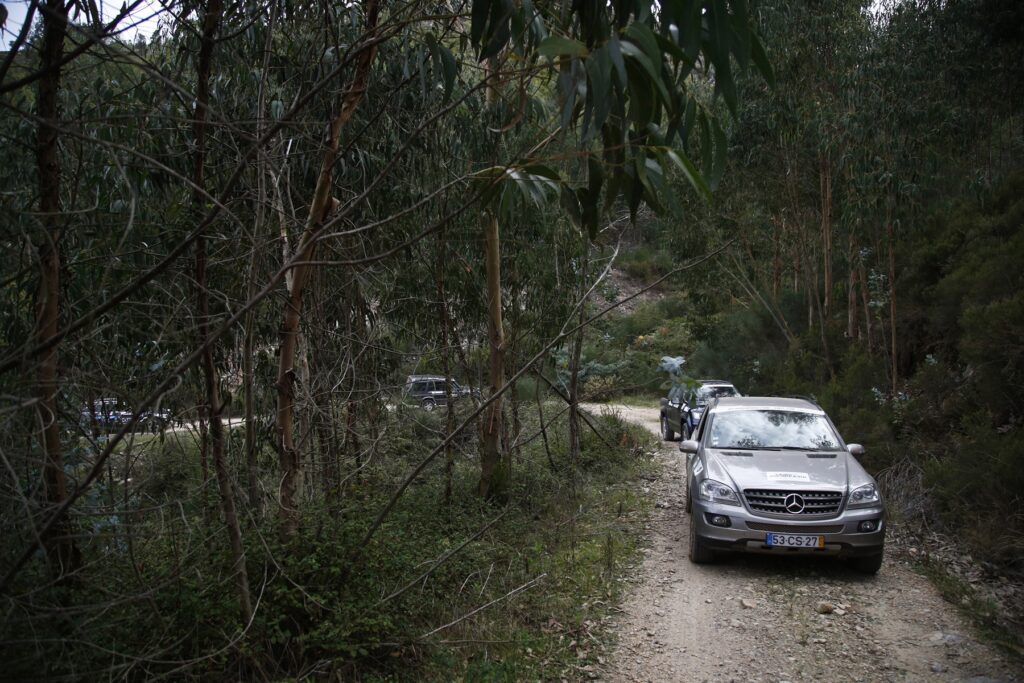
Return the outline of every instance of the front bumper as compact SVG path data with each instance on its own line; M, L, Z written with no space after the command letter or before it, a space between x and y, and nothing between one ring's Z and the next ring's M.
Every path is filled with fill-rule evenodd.
M691 504L698 538L715 552L738 552L780 554L826 555L842 557L859 557L876 555L882 552L887 526L884 507L879 507L845 510L837 516L826 519L785 519L751 514L744 506L733 506L706 502L695 497ZM768 533L781 533L824 536L824 548L798 548L770 546L766 543ZM861 521L877 520L877 529L869 532L857 531ZM724 527L711 524L708 519L713 515L729 517L729 526Z

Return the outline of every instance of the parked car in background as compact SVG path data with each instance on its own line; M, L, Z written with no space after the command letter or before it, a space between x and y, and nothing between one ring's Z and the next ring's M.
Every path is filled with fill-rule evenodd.
M94 420L97 428L102 432L114 430L129 421L132 413L126 409L119 399L110 396L93 400L91 406L88 402L80 408L80 420L83 427L90 431Z
M414 403L429 411L439 406L446 405L448 393L446 382L448 383L453 400L474 394L472 388L460 386L455 380L438 375L411 375L407 377L402 399L408 402Z
M690 559L696 563L711 562L719 552L830 555L849 559L857 570L874 574L882 565L887 516L877 484L854 457L865 452L860 444L845 444L823 409L804 398L719 398L705 412L691 440L684 440L679 448L686 456L686 504L690 517Z
M733 384L723 380L707 379L699 379L692 385L682 384L673 386L667 397L661 400L661 427L662 435L665 440L673 440L678 433L683 440L688 439L699 421L705 406L718 397L741 396Z
M80 423L82 428L87 431L92 431L94 419L97 430L102 433L113 432L120 429L132 419L133 411L119 399L106 397L93 400L92 407L87 403L80 408ZM173 424L173 416L170 410L164 409L155 409L143 412L136 423L135 430L140 431L158 432Z

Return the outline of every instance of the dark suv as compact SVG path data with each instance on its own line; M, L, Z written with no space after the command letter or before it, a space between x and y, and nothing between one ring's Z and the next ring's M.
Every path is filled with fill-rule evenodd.
M662 435L665 440L674 440L676 433L684 440L689 438L699 421L705 407L715 399L722 397L737 397L741 395L732 384L726 381L713 379L699 379L692 383L674 385L666 398L661 399L661 413L660 418Z
M417 403L426 410L431 410L440 405L446 405L447 393L445 384L446 377L438 375L412 375L407 378L403 395L405 401ZM455 399L472 394L472 390L466 387L462 387L453 379L448 379L451 396Z

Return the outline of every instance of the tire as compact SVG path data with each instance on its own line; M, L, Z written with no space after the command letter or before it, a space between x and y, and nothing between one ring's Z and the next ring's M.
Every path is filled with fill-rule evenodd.
M872 575L877 573L881 568L883 561L883 552L874 555L852 558L851 565L856 572Z
M715 554L699 537L696 532L696 520L695 515L692 511L690 514L689 555L690 561L695 564L708 564L713 562L715 558Z
M428 412L432 411L436 408L436 404L434 400L429 398L422 401L422 408Z
M669 441L673 441L675 438L675 433L670 427L668 423L667 417L663 414L661 417L661 427L664 440Z

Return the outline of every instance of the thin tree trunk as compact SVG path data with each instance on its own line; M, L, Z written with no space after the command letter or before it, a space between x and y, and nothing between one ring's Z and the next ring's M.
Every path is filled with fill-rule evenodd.
M847 327L846 336L850 339L855 339L859 338L859 329L857 323L857 270L856 266L857 254L857 244L851 228L848 245L848 270L847 293Z
M366 90L372 64L376 51L376 43L363 47L357 59L352 81L344 93L337 116L332 120L324 146L324 154L308 217L295 254L300 262L292 271L292 278L284 311L281 333L279 368L276 386L278 401L276 421L279 459L282 473L279 495L285 535L291 537L298 528L299 498L302 482L301 458L294 437L294 393L296 348L303 303L303 292L312 267L309 263L315 257L317 234L336 202L331 196L332 170L337 156L341 131L354 114ZM378 16L378 0L366 0L366 35L375 30Z
M830 378L834 378L835 374L827 338L825 320L822 302L817 289L817 273L811 268L812 281L816 284L812 296L813 310L816 310L818 316L820 336L823 354Z
M209 444L218 484L221 508L229 538L242 623L248 624L253 615L244 550L231 482L225 456L222 411L223 407L219 392L220 377L214 361L212 345L207 345L202 355L202 364L205 383L205 405L209 429ZM206 142L209 114L209 85L213 50L223 7L222 0L210 0L204 12L201 45L199 54L196 105L193 127L195 154L193 204L198 213L202 212ZM207 269L207 253L205 236L201 235L195 241L198 320L198 337L201 343L206 341L209 334L210 320Z
M251 309L245 315L243 326L243 342L242 356L244 420L244 453L246 465L247 494L251 514L259 518L262 513L262 498L259 491L254 396L255 387L254 368L255 340L254 336L255 311ZM257 244L263 231L268 195L266 188L266 154L259 154L258 191L253 240L246 291L247 300L251 300L256 292L256 280ZM266 80L271 52L270 48L276 21L277 7L275 3L269 17L257 106L257 139L262 139L264 133Z
M443 369L446 380L446 419L444 437L447 441L455 429L455 413L451 391L450 326L445 294L444 277L444 266L446 259L440 256L437 260L436 286L441 328L441 350ZM450 505L452 496L454 464L454 449L452 444L448 443L445 448L445 462L444 505ZM446 245L445 231L443 227L438 233L438 255L444 254Z
M58 146L60 70L68 15L65 4L59 0L48 0L43 15L42 75L38 89L38 113L41 122L37 131L37 162L40 198L39 206L43 231L37 245L40 281L36 299L36 338L39 343L57 334L59 321L61 213L60 198L61 171ZM43 477L46 502L55 508L67 498L66 480L63 466L57 408L58 370L58 344L40 354L37 370L37 386L40 400L38 408L44 455ZM58 579L64 579L77 570L81 563L80 554L71 535L71 522L65 517L43 538L52 571Z
M870 304L870 295L864 263L861 261L858 265L858 270L862 302L865 320L865 336L868 351L871 352L874 346L872 316Z
M784 231L777 220L774 224L772 236L773 253L772 264L772 296L776 306L778 301L781 279L780 246L781 234ZM784 226L784 219L782 219Z
M489 377L488 397L493 396L503 388L505 345L502 310L499 225L497 216L484 214L486 286L488 299ZM499 395L482 415L481 477L478 486L478 494L487 499L503 494L507 482L502 472L503 466L500 440L503 412L503 398ZM487 83L485 89L485 102L489 110L497 104L498 87L494 77L498 70L497 59L491 58L485 62L484 72Z
M579 373L584 331L582 327L573 338L570 354L570 378L568 390L569 400L568 430L569 434L569 457L573 483L572 488L575 497L575 469L580 457ZM581 280L585 288L586 284L587 263L588 259L584 254ZM580 302L579 319L582 324L585 318L585 309L584 302Z
M556 471L556 467L552 455L548 439L543 410L543 402L540 393L540 382L536 382L535 387L535 398L538 410L539 426L540 431L549 466L552 472Z
M893 395L897 394L898 384L897 332L896 317L896 288L894 226L891 217L887 216L886 226L888 247L889 298L891 358L891 378Z
M821 220L822 240L822 257L824 286L823 299L821 304L823 316L828 317L831 310L831 301L833 280L832 263L832 171L830 162L827 157L822 157L820 161Z
M489 396L496 394L504 385L504 366L505 344L502 315L502 301L500 263L500 246L498 218L493 215L486 215L484 222L486 245L486 276L488 300L488 324L490 353L489 364ZM503 401L500 395L491 404L483 415L483 451L481 455L481 476L477 491L482 497L489 498L502 494L506 482L502 472L503 466L500 439Z

